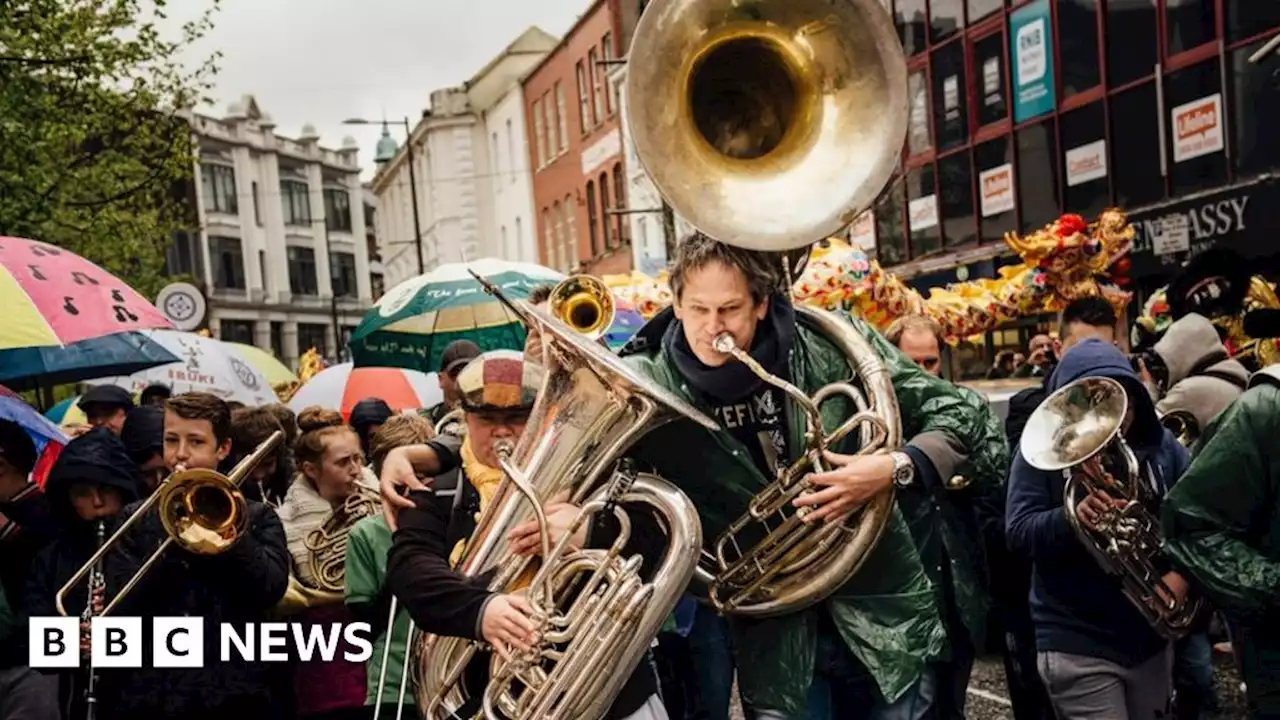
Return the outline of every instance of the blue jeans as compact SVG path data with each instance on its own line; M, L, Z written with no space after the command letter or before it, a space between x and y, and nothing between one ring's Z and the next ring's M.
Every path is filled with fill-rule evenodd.
M1184 637L1176 643L1173 681L1175 692L1175 717L1181 720L1195 720L1206 716L1217 707L1214 689L1214 679L1212 663L1212 646L1207 633L1193 633Z
M692 626L687 637L688 648L691 662L696 674L697 694L700 701L701 716L713 720L729 720L735 668L727 621L708 606L698 603Z
M838 636L821 633L819 637L814 669L814 677L808 693L806 713L798 716L789 716L781 711L751 708L747 715L755 720L843 720L847 718L865 718L869 720L919 720L929 716L934 702L936 690L932 669L927 667L914 685L894 702L885 702L875 681L862 664Z

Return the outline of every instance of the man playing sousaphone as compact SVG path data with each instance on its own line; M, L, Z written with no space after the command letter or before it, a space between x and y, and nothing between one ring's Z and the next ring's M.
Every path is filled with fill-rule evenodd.
M849 380L851 362L817 326L791 306L778 256L731 247L698 233L679 244L669 277L676 304L652 319L623 351L629 365L720 421L723 430L709 431L682 420L662 427L642 439L633 455L678 485L698 507L705 539L713 539L747 511L749 501L807 449L799 405L716 345L725 332L765 370L811 395L821 386ZM740 687L756 718L918 718L927 715L934 694L928 664L940 657L946 639L937 604L902 514L892 507L884 531L859 570L820 604L766 619L733 618L732 633ZM885 365L900 409L904 444L883 454L856 457L828 451L825 458L835 469L808 477L814 490L795 500L807 523L842 522L863 504L895 486L939 485L966 459L981 472L994 473L1007 462L1006 445L989 420L989 409L919 368L865 323L844 316ZM826 407L823 420L835 426L853 414L848 403L838 418ZM833 447L847 452L858 447L848 440Z
M503 478L498 448L518 443L544 378L544 371L514 351L491 351L480 356L460 372L457 381L467 434L457 462L438 445L416 445L391 450L382 466L384 484L422 488L414 473L434 476L429 488L415 490L408 495L414 506L401 511L387 567L388 585L419 628L430 634L484 640L504 655L529 648L536 627L530 617L533 608L521 593L501 594L487 590L488 576L468 577L455 569L482 513L488 508ZM642 662L616 700L607 718L666 719L651 666ZM579 511L575 506L553 500L544 507L553 545L564 537ZM538 553L537 524L527 523L512 529L506 538L516 553L530 555ZM613 540L600 524L581 529L571 540L576 547L607 546ZM643 550L632 546L660 531L633 515L632 541L625 550L627 556ZM478 686L483 687L489 665L485 656L468 666ZM457 715L468 717L478 709L467 707Z

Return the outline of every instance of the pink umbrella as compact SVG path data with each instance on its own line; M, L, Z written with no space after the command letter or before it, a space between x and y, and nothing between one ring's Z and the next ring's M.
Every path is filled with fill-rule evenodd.
M160 311L125 283L86 259L65 249L28 239L0 236L0 305L6 317L0 328L0 349L64 345L115 333L148 329L172 329L173 325Z
M296 412L313 405L340 411L348 420L355 403L368 398L381 398L396 412L428 408L443 400L436 373L425 374L418 371L398 368L367 367L355 368L352 363L343 363L326 368L306 382L289 401L289 407Z

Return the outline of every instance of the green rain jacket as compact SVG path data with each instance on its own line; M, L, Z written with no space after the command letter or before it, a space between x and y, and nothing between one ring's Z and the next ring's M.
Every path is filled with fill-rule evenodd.
M926 664L940 658L945 648L945 634L933 588L925 574L915 544L899 509L895 508L884 534L857 574L823 603L844 641L872 675L887 702L898 700L918 680ZM691 422L675 421L652 431L633 450L633 456L679 486L699 509L706 544L746 511L750 498L770 482L755 465L747 448L724 431L710 432ZM753 706L791 713L801 713L812 678L816 648L818 608L764 620L735 619L731 624L740 691ZM904 438L935 430L951 436L961 447L974 449L968 461L976 473L995 474L1008 462L988 434L996 430L957 387L924 372L868 325L842 314L875 348L888 365L902 414ZM834 344L798 315L796 336L790 358L791 382L810 395L824 385L850 379L849 363ZM623 353L629 365L704 412L710 410L693 394L661 347L660 338L671 318L669 310L652 321ZM803 448L804 414L788 399L786 416L790 431L792 463ZM853 413L852 406L834 398L823 406L824 423L830 430Z
M1280 625L1280 466L1271 450L1280 434L1280 366L1273 365L1253 375L1250 389L1211 422L1194 448L1194 460L1166 497L1162 506L1162 529L1166 539L1166 551L1176 564L1192 574L1209 599L1238 627L1237 642L1252 712L1272 718L1280 714Z
M1002 519L1009 448L1000 421L984 397L967 388L955 386L954 390L976 419L981 418L985 425L975 439L977 451L961 450L967 458L957 469L957 473L970 481L967 486L953 491L941 486L917 486L899 493L897 499L915 542L926 572L935 587L940 605L945 606L942 563L946 562L953 591L952 600L963 628L949 628L950 632L967 631L974 648L980 653L986 641L987 617L991 607L984 550L984 537L1003 537ZM947 396L948 403L955 399ZM943 476L944 483L951 479Z

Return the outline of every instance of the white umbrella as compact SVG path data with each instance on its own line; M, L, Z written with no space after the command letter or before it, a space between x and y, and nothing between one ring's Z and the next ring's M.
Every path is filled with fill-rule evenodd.
M208 392L228 401L237 401L253 407L279 401L265 376L250 363L232 344L188 332L158 330L142 332L181 358L181 362L162 365L133 375L108 377L87 381L92 385L112 384L135 392L153 383L169 386L175 394L190 392Z

